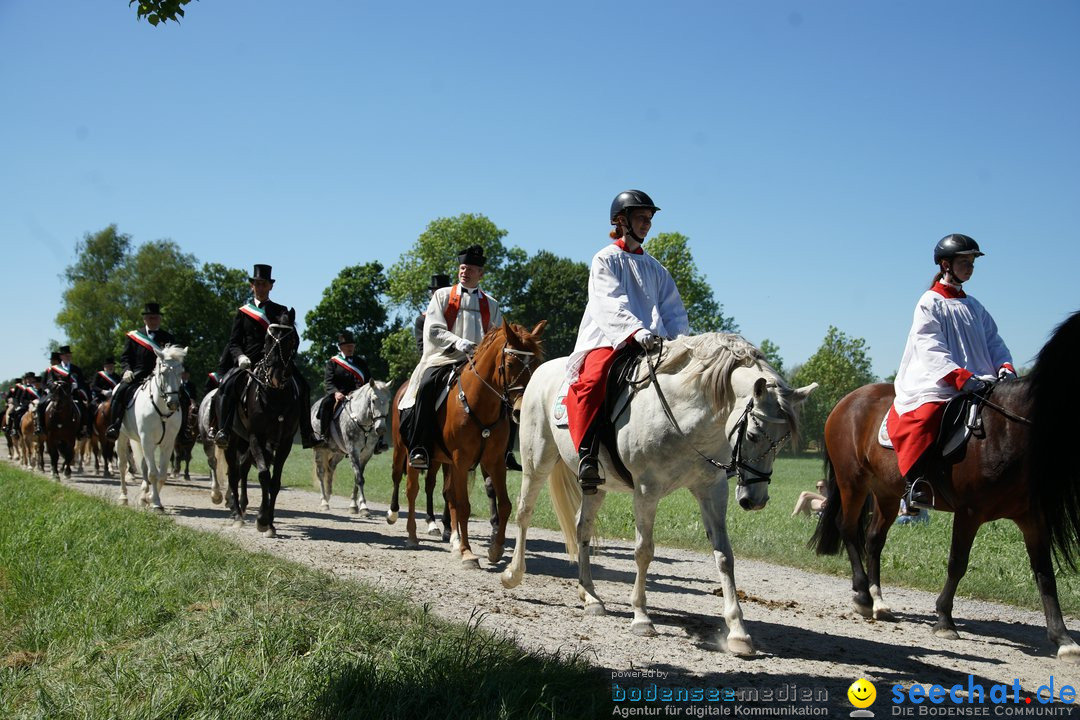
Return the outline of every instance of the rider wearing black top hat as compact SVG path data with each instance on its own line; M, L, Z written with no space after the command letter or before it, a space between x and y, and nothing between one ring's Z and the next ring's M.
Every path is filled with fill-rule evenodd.
M269 299L269 295L275 282L270 265L256 264L252 275L249 279L253 295L252 300L239 308L234 320L229 340L220 358L218 372L221 377L221 383L216 398L218 426L214 441L220 448L228 445L229 433L234 417L240 383L236 380L262 358L265 339L269 325L278 321L279 317L288 312L288 308ZM310 387L294 364L293 377L299 388L301 408L310 408ZM299 422L303 448L313 447L315 443L310 423Z
M317 414L320 429L315 438L317 443L324 443L329 437L330 424L336 409L347 397L353 391L370 381L370 371L364 358L355 355L355 339L351 331L345 330L339 335L337 343L340 351L327 362L324 375L324 383L327 393L321 400Z
M167 345L174 343L174 337L167 331L161 329L162 316L159 302L146 302L142 311L144 327L128 332L120 361L124 371L120 383L113 392L110 407L110 425L106 434L109 439L117 439L128 404L135 389L148 377L152 374L157 362L157 353Z

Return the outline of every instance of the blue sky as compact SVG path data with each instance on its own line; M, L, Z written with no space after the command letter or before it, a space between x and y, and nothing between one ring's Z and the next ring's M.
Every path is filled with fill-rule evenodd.
M831 326L867 341L877 374L896 371L916 300L933 275L932 246L949 231L975 236L986 252L968 288L993 314L1018 364L1028 364L1055 325L1080 306L1075 279L1080 221L1080 2L942 2L793 1L458 3L266 0L202 0L192 3L181 26L138 23L126 0L0 0L0 242L4 249L2 379L43 368L49 340L66 340L53 322L76 241L113 223L138 244L167 237L200 259L248 269L256 261L275 266L275 298L306 314L341 267L376 260L392 265L434 218L480 212L508 231L505 243L587 261L606 241L608 205L618 190L644 188L662 208L652 232L682 232L721 304L751 342L772 339L789 367L810 357Z

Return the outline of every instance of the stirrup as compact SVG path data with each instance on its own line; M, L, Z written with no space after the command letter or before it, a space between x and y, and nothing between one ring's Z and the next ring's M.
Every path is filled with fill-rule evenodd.
M906 503L908 515L918 515L919 510L923 509L930 510L934 509L934 494L933 487L928 481L923 478L918 478L911 483L907 488L903 499Z
M416 448L410 453L409 460L409 466L418 470L427 470L429 466L429 460L427 452L422 448Z
M214 443L217 447L223 448L227 448L228 444L228 433L223 429L216 431L213 439Z
M512 451L506 453L505 458L506 466L508 470L518 471L522 471L523 468L517 460Z
M582 457L579 461L578 474L578 478L583 494L590 495L597 493L599 485L604 484L604 478L600 477L597 457L590 455Z

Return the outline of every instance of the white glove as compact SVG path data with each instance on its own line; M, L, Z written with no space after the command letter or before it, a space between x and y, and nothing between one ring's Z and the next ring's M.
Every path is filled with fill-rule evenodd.
M649 330L643 328L635 333L634 338L639 345L647 351L653 349L656 345L659 339Z
M134 374L132 370L126 370L122 377L122 382L129 383L133 380Z
M240 355L237 362L238 366L241 370L249 370L252 364L250 358L245 355Z
M477 345L473 342L463 338L459 338L454 343L455 349L469 356L472 356L476 349Z
M1017 377L1016 372L1007 366L1003 366L998 370L997 377L1000 380L1015 378Z

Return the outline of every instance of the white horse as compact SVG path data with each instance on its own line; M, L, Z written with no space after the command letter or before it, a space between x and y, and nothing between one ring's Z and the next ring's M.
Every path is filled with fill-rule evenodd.
M345 456L349 456L354 471L355 481L349 508L351 513L367 516L369 512L364 495L364 469L386 435L391 395L388 383L374 380L349 393L330 425L330 434L324 446L315 448L314 457L315 480L319 485L322 495L321 508L328 511L332 490L332 484L336 467ZM311 409L310 421L315 429L320 428L317 413L320 403L316 402Z
M168 475L170 459L181 422L179 410L179 389L187 347L167 346L162 351L155 350L158 360L155 368L133 395L133 402L126 408L117 445L117 464L121 487L119 501L124 504L128 503L126 479L130 453L134 455L134 465L142 469L142 502L159 511L164 509L160 499L160 492Z
M211 417L213 405L218 391L215 387L205 395L200 402L198 410L198 442L202 444L208 463L210 482L211 500L212 504L221 504L224 497L222 485L217 468L216 457L216 447L213 440L213 434L214 430L211 425Z
M672 340L644 358L637 367L636 393L616 421L619 454L633 479L632 484L616 473L606 447L600 455L606 481L596 494L582 496L576 477L578 451L553 410L565 387L565 357L547 362L536 371L524 395L520 433L523 473L517 518L519 533L512 561L501 577L505 587L516 587L524 576L526 535L537 497L545 481L550 478L552 501L564 535L568 554L579 564L579 593L586 615L604 615L605 609L595 590L591 574L589 550L596 517L607 491L632 493L636 528L636 579L630 596L634 615L630 629L639 636L656 634L646 608L645 577L654 553L653 526L659 499L682 487L696 496L721 578L728 650L737 654L753 654L753 643L743 624L733 573L733 555L726 528L728 477L738 474L737 501L745 509L760 509L766 505L774 453L795 428L798 408L817 384L794 390L767 364L762 353L737 335L710 333Z

